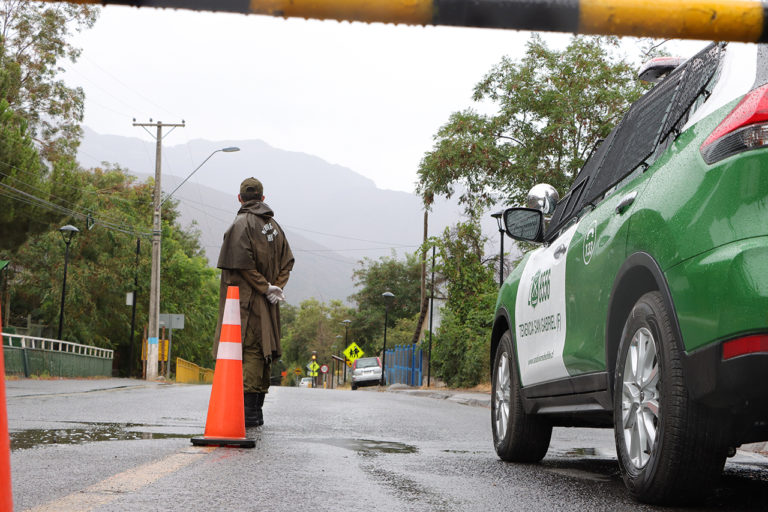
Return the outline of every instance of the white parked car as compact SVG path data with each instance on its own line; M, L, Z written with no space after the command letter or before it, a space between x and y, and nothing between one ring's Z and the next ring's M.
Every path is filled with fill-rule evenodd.
M358 358L353 364L352 369L352 378L351 387L354 391L358 386L375 385L380 383L382 376L382 369L380 359L377 357Z
M301 379L299 383L299 387L311 388L312 386L312 378L310 377L305 377Z

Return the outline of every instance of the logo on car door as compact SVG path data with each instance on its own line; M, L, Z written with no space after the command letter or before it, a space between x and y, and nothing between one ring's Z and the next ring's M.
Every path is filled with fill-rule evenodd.
M578 222L564 232L550 245L534 251L523 269L518 288L515 304L515 324L516 346L522 384L527 385L569 376L562 357L566 331L566 308L565 295L567 250L578 226Z
M531 284L528 303L531 307L535 308L538 303L548 300L550 296L550 280L551 270L549 269L544 271L538 270L534 276Z

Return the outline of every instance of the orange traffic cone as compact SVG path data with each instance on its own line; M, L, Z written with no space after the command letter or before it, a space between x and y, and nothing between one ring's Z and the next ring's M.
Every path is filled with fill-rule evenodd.
M227 295L223 316L213 382L208 411L204 438L192 438L192 444L197 446L206 445L231 446L250 448L255 447L255 441L245 437L244 394L243 388L242 349L239 294L239 288L235 286L228 286Z
M11 473L10 462L10 441L8 429L7 412L5 398L5 384L4 361L2 343L0 339L0 512L12 512L13 508L12 499ZM2 309L0 306L0 333L2 330Z

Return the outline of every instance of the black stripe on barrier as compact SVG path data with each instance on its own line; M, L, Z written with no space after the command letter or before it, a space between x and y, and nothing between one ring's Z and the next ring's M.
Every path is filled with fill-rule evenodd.
M250 0L104 0L104 4L124 5L138 7L185 9L199 11L216 11L240 13L250 13Z
M435 11L432 22L437 25L446 25L528 30L537 31L577 32L579 24L579 0L434 0Z
M760 43L768 43L768 2L763 1L763 29L761 34L757 42Z

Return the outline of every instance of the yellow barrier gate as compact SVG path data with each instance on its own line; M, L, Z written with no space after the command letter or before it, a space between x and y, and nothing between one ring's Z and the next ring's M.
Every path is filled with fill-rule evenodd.
M135 0L70 0L70 3L134 5L140 7L177 8L201 11L217 11L289 17L411 24L416 25L442 25L611 35L755 42L768 41L765 26L767 5L759 0L484 0L231 0Z

